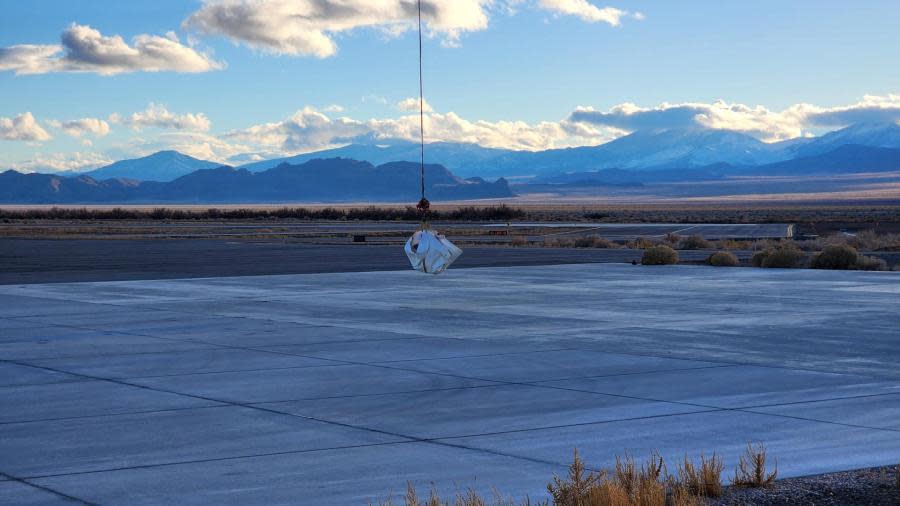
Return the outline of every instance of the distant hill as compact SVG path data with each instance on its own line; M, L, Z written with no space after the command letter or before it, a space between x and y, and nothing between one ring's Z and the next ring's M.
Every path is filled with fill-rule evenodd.
M900 126L895 123L861 123L849 126L843 129L827 133L819 137L809 139L790 148L785 159L807 157L825 154L845 145L854 145L874 147L900 149Z
M146 182L124 179L99 180L86 175L70 178L44 174L24 174L9 170L0 175L0 203L54 204L75 203L203 203L388 201L416 203L419 198L419 164L407 162L396 162L375 166L370 163L338 158L325 160L312 160L300 165L282 164L275 168L258 173L226 166L199 170L170 182ZM433 201L509 197L513 195L505 179L491 183L479 178L461 179L439 165L426 165L427 196Z
M431 143L426 146L426 159L446 167L462 176L505 177L550 175L570 171L581 171L614 168L633 170L657 170L667 168L700 167L716 163L728 163L734 165L754 165L779 160L778 150L748 135L730 131L693 128L635 132L602 145L537 151L518 151L480 147L474 144L456 143ZM384 141L372 140L373 144L353 144L339 148L282 159L254 163L241 166L251 171L264 170L283 162L296 163L315 158L339 156L379 163L390 161L418 161L419 155L419 144L396 140Z
M337 148L284 158L261 161L243 165L240 167L256 172L273 168L283 163L298 164L319 158L327 159L336 157L367 161L376 165L397 161L418 162L420 158L420 144L397 139L385 140L369 139L363 143L356 143ZM482 174L491 175L485 169L502 157L516 152L510 150L487 148L474 144L441 142L427 144L426 162L434 163L445 167L463 177L477 176Z
M194 158L176 151L161 151L145 157L119 161L83 174L99 180L114 178L122 178L146 181L157 181L164 182L173 180L198 170L218 167L220 164Z
M853 145L843 145L829 152L817 155L804 157L748 168L740 172L742 176L757 175L832 175L900 171L900 149Z

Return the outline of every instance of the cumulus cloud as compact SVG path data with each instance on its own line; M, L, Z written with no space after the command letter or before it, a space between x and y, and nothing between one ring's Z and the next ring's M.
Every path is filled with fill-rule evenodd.
M96 137L102 137L110 134L110 126L108 122L101 119L93 118L83 118L74 120L66 121L51 120L46 122L49 126L61 130L71 137L79 138L86 134L90 134Z
M620 26L622 18L630 14L626 11L611 7L599 7L586 0L539 0L539 6L558 15L566 15L575 16L587 22L594 23L600 22L608 24L612 26ZM644 19L644 15L640 13L635 13L634 18L640 20Z
M333 118L313 108L307 107L283 121L256 125L246 129L229 132L222 137L226 140L256 147L261 151L291 154L318 150L350 143L360 139L399 139L415 141L419 138L419 114L404 115L398 118L374 119L363 121L345 117ZM612 139L618 133L613 129L592 126L569 121L530 123L516 121L471 121L451 113L430 113L425 116L426 142L440 141L474 143L488 147L527 150L536 150L590 144L598 144Z
M207 0L199 10L195 12L185 21L184 25L210 35L219 35L261 50L277 54L312 56L322 58L332 56L338 50L334 39L336 35L361 28L375 28L394 36L414 27L416 12L416 2L412 0ZM465 32L482 30L488 27L488 7L493 0L422 0L423 20L428 30L443 37L452 44Z
M419 98L415 97L411 97L403 100L397 103L397 108L402 111L411 112L419 112L420 108L420 103ZM432 106L425 100L423 102L423 106L424 112L433 112Z
M25 112L13 118L0 117L0 139L6 140L35 142L46 141L52 139L51 135L41 126L30 112Z
M110 121L114 123L120 122L133 129L139 131L145 128L157 128L171 130L180 130L200 132L208 131L212 124L205 114L199 113L176 114L171 112L164 106L150 103L145 111L136 112L124 118L116 114L110 115Z
M208 55L181 43L174 32L168 32L165 36L141 35L135 37L130 46L120 35L105 36L90 26L73 24L61 35L61 44L51 45L19 45L0 48L0 71L12 71L20 75L60 72L91 72L103 75L111 75L138 71L149 72L171 71L185 73L206 72L223 68L223 64L214 60Z
M867 96L861 101L850 105L834 107L822 107L809 104L795 104L781 111L774 111L765 107L718 101L711 103L688 103L672 104L664 103L652 108L643 107L630 103L617 105L606 111L599 111L589 107L579 107L570 115L571 122L612 127L627 131L694 127L729 130L742 132L768 142L783 140L809 135L812 128L823 127L842 127L861 122L871 123L896 122L900 119L900 95Z
M112 160L106 156L98 153L88 152L70 152L66 153L37 154L33 159L24 162L12 163L11 166L14 170L27 173L34 172L53 173L51 172L71 171L80 172L100 167L112 163Z
M872 123L895 122L900 121L900 94L891 94L884 96L866 95L862 101L850 105L831 108L820 108L806 104L800 106L805 112L810 123L817 126L830 127L840 127L856 123Z

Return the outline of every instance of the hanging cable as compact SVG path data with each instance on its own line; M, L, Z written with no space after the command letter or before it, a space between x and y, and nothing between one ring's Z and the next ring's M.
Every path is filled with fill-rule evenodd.
M425 153L424 130L424 101L422 41L422 9L421 0L417 0L418 18L418 40L419 58L418 62L419 66L419 94L420 116L420 173L421 199L417 205L417 209L421 215L423 223L426 221L428 211L430 207L430 203L427 199L425 193Z

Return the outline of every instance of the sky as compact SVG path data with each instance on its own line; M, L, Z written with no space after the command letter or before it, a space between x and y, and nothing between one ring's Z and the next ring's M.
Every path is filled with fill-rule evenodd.
M172 148L196 157L233 164L318 150L364 139L415 139L418 134L417 44L414 0L55 0L0 0L0 168L24 171L85 170L119 160ZM817 135L860 121L900 121L900 3L893 0L815 1L527 0L423 0L427 140L473 142L484 146L532 150L600 144L638 129L692 127L737 130L767 142Z

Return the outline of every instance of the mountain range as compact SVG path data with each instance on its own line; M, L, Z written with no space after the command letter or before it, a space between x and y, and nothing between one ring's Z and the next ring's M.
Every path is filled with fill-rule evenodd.
M609 169L656 172L701 168L716 164L726 164L733 167L751 167L824 154L844 145L852 145L900 149L900 126L894 123L853 125L815 138L801 138L773 143L765 143L751 136L734 131L692 128L637 131L601 145L539 151L517 151L481 147L477 145L442 142L427 144L426 159L444 166L460 176L501 177L509 178L551 176L563 173ZM367 142L286 158L257 162L242 166L251 171L265 170L284 162L297 163L316 158L345 157L379 163L390 161L418 161L419 145L406 140L367 140Z
M381 201L416 202L419 198L419 164L408 162L394 162L376 166L368 162L335 158L311 160L300 165L281 164L274 168L257 173L242 169L225 166L197 170L169 182L140 181L121 178L98 180L88 174L72 177L44 174L24 174L11 170L0 173L0 203L54 204L79 203L227 203L316 201L323 202ZM504 178L491 183L479 178L461 179L440 165L426 165L427 196L433 200L458 200L512 197L512 193Z
M767 144L739 132L693 128L637 131L602 145L532 152L487 148L472 144L440 142L427 145L429 196L439 200L505 197L513 195L505 178L515 181L517 193L542 193L547 185L645 185L773 176L825 176L900 172L900 126L893 123L855 125L820 136ZM135 160L125 160L79 175L20 174L11 170L0 175L0 202L35 203L98 202L230 202L293 201L417 201L419 145L410 141L367 138L347 146L285 158L258 162L234 168L168 150ZM492 184L481 178L499 179Z

